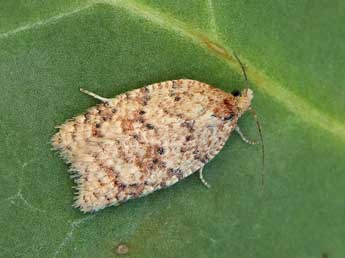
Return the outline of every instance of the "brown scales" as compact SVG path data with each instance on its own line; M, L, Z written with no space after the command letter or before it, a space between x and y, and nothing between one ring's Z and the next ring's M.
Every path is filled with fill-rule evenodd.
M59 132L55 134L52 140L54 147L60 151L65 159L69 162L77 183L77 193L75 206L86 212L95 211L111 205L117 205L130 199L141 197L159 189L167 187L175 183L202 168L208 162L221 150L231 133L236 127L238 118L249 109L252 97L252 91L248 89L244 90L241 96L234 96L221 90L204 83L192 80L182 79L154 84L122 94L112 99L98 98L104 102L88 110L84 115L80 115L60 126Z

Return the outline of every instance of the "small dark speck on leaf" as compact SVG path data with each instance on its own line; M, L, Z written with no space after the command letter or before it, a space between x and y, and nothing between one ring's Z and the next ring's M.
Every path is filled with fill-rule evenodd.
M326 253L322 253L322 258L329 258L329 255Z
M119 244L116 248L116 253L120 255L127 254L129 249L128 250L128 246L124 244Z

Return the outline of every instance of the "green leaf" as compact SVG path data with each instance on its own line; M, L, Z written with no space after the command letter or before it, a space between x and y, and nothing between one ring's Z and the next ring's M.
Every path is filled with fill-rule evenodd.
M115 250L118 243L124 243L130 248L126 257L338 257L344 256L345 223L344 152L345 135L344 44L345 3L341 1L220 1L119 0L93 1L4 1L0 5L0 155L0 257L117 257ZM71 206L73 201L73 184L67 172L68 167L52 150L49 142L55 126L95 105L97 101L79 93L80 86L108 97L151 83L178 78L190 78L206 82L228 91L244 87L240 66L234 58L234 51L245 65L250 84L255 93L254 106L262 123L266 152L266 184L263 192L260 187L261 147L247 145L236 135L232 135L221 153L205 167L204 176L213 187L207 191L195 175L170 188L120 206L108 208L93 214L83 214ZM239 123L243 131L252 138L258 137L252 116L244 116Z

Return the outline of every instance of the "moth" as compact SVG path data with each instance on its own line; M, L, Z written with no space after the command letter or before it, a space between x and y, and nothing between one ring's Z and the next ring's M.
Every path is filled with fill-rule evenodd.
M84 212L96 211L112 205L118 205L130 199L142 197L153 192L170 186L198 171L202 182L209 187L202 174L204 166L220 152L232 132L236 131L246 143L253 143L245 138L237 124L239 118L247 111L251 109L251 102L253 98L253 91L249 89L229 93L199 81L187 79L181 79L157 83L124 93L114 98L105 98L83 89L81 91L101 101L101 103L87 110L87 112L72 119L59 126L59 131L52 137L52 145L71 166L71 171L76 183L76 199L74 205Z

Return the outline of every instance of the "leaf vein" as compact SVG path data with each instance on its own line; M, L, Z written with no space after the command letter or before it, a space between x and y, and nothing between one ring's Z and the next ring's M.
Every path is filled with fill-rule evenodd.
M80 12L93 6L93 4L90 4L85 6L70 10L48 18L43 20L39 20L35 22L23 25L24 26L17 27L17 28L0 34L0 39L8 38L9 37L17 34L18 33L34 29L50 24L67 17Z
M69 226L70 228L70 229L60 243L53 255L53 258L55 258L60 254L63 249L69 242L72 238L73 237L73 233L83 224L88 221L94 218L95 216L96 215L91 215L81 219L77 219L77 220L71 222Z
M32 210L42 212L46 212L45 210L38 208L31 204L24 196L22 192L22 188L24 179L24 171L28 164L32 163L35 160L30 160L29 162L25 162L22 164L20 176L19 178L18 189L16 193L0 201L0 205L9 201L11 201L11 203L12 205L17 204L13 201L17 199L18 199L22 201L25 206Z

